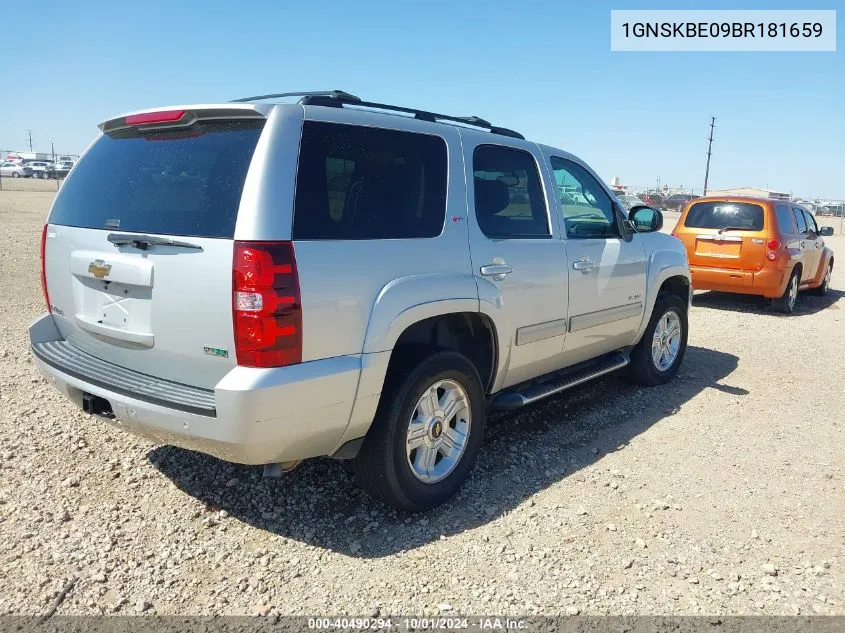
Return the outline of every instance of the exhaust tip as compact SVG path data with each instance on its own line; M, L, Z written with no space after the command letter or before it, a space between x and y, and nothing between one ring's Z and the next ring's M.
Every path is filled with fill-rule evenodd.
M288 473L295 469L300 464L302 460L295 460L291 461L273 463L264 465L263 478L280 478L283 474Z

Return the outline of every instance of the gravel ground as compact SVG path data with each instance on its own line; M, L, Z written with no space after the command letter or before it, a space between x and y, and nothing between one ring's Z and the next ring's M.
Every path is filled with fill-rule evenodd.
M690 347L681 374L669 386L643 391L610 376L518 414L495 417L471 481L452 502L423 516L390 511L360 492L346 463L315 459L280 480L262 480L260 469L236 466L184 450L150 445L80 413L43 382L29 358L26 327L43 310L39 279L38 238L56 183L6 184L0 196L0 535L0 614L41 614L71 578L78 579L58 609L58 614L438 614L845 614L845 424L843 307L844 266L835 271L829 298L801 297L798 314L786 318L771 313L761 301L698 294L690 319ZM845 236L828 239L844 255Z

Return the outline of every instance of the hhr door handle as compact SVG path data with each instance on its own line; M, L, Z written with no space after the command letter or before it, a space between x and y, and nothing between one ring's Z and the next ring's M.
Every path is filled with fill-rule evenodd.
M590 260L580 260L574 262L572 266L576 270L584 272L588 272L596 268L596 263Z
M483 276L490 276L497 280L504 279L505 275L509 274L513 272L513 266L506 264L489 264L481 267L480 271Z

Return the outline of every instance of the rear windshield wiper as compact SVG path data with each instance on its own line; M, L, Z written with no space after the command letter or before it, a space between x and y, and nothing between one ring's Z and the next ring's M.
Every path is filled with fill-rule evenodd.
M750 230L746 227L742 227L728 226L722 228L718 230L718 233L721 234L727 231L740 230Z
M178 247L202 250L201 245L171 239L139 234L122 234L112 233L107 236L108 241L116 246L127 245L132 245L142 250L147 250L150 246L155 245Z

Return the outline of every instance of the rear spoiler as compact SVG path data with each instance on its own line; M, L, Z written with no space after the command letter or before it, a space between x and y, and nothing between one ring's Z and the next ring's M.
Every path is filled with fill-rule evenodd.
M97 126L103 133L108 134L122 129L137 128L144 130L169 129L189 126L197 121L220 120L256 120L265 119L270 108L248 104L226 104L222 105L198 105L176 106L143 110L128 113L105 121Z

